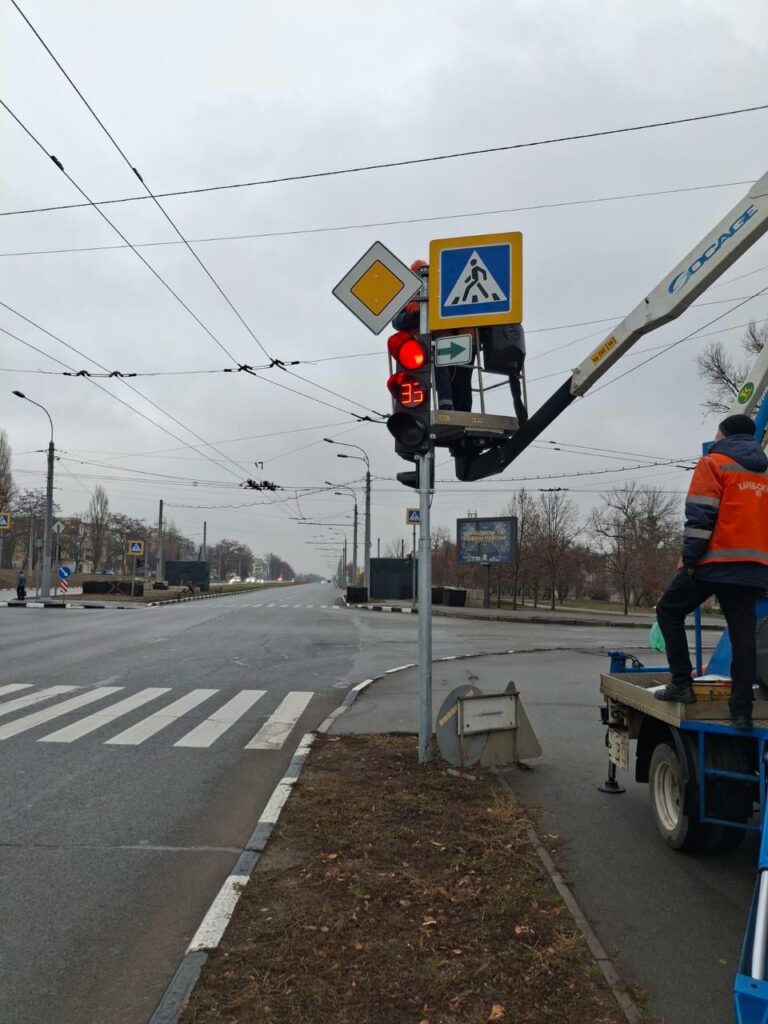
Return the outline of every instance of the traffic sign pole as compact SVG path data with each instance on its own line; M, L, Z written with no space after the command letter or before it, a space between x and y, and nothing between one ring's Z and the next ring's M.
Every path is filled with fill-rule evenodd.
M416 456L419 480L420 518L418 577L418 763L427 764L432 758L432 579L430 523L430 490L431 468L434 450L431 444L427 452ZM431 344L428 323L428 279L425 273L422 277L420 293L420 334Z
M417 572L416 568L417 564L416 551L416 524L414 523L412 530L412 607L416 607L417 595Z

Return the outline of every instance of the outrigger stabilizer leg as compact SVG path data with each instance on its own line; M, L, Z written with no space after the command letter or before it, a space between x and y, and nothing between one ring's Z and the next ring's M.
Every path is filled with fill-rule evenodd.
M601 785L597 787L599 791L608 794L616 795L625 793L625 788L620 785L616 779L616 765L611 761L609 761L607 778Z

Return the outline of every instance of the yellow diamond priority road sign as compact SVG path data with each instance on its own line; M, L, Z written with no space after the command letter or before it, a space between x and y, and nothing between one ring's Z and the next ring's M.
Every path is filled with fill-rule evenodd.
M379 334L420 287L421 279L406 266L380 242L376 242L333 289L333 294L375 334Z

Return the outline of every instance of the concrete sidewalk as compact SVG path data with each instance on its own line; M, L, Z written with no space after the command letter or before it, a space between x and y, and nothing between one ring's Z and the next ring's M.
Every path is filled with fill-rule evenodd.
M653 612L636 612L626 616L619 612L603 611L599 612L574 608L544 609L523 608L515 610L509 609L433 605L433 616L537 624L549 623L563 625L598 625L610 628L621 628L650 629L654 619ZM349 603L347 607L371 611L416 614L418 608L409 601L387 600L356 604ZM724 630L725 620L716 616L702 616L702 628L708 630Z

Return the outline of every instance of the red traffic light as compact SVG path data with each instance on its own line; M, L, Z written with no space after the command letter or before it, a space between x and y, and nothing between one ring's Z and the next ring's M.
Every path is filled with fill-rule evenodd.
M401 366L408 370L418 370L425 366L428 361L428 354L425 346L408 332L400 331L388 338L388 350L393 359Z
M424 383L416 377L403 371L391 375L387 383L387 387L398 403L404 407L411 408L423 405L427 400L428 396Z

